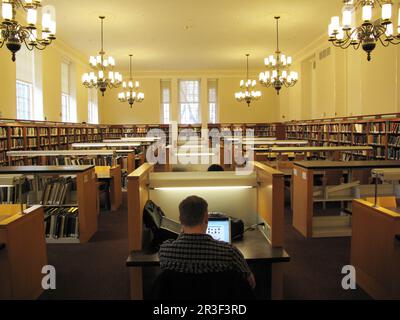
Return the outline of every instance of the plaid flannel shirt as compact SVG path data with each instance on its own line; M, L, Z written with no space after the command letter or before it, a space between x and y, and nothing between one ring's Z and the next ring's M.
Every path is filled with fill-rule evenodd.
M168 240L161 245L159 253L161 270L170 270L178 272L199 274L203 273L214 272L235 271L240 272L247 276L251 273L250 269L241 252L235 247L230 244L216 240L206 234L182 234L175 240Z

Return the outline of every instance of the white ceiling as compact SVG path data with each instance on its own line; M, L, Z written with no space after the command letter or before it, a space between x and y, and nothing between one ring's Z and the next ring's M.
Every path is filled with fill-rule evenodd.
M326 31L331 16L339 14L343 0L85 0L45 0L44 4L55 5L57 17L57 36L69 45L79 50L86 55L96 55L100 49L100 24L99 15L105 15L105 52L115 58L120 70L127 70L129 65L129 53L134 54L134 70L156 71L169 70L239 70L245 68L245 54L250 53L250 68L261 68L264 57L274 52L276 47L275 24L274 15L280 15L280 42L283 53L293 55Z

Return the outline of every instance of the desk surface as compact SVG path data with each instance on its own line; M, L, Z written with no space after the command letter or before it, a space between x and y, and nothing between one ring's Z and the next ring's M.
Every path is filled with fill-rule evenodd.
M362 169L383 168L400 168L400 161L396 161L392 160L388 161L383 160L369 161L329 161L323 160L325 161L302 161L294 162L294 165L307 169L314 169L318 170L331 169Z
M84 165L82 166L12 166L0 167L0 174L9 174L13 173L20 174L29 174L50 173L58 173L62 174L67 173L81 173L94 168L94 165Z
M286 251L282 248L273 248L267 241L262 232L257 230L255 231L249 231L244 234L243 240L232 242L243 254L247 262L252 263L271 263L288 262L290 261L290 257ZM159 259L158 252L154 253L149 253L145 251L133 251L128 257L126 263L127 267L134 267L159 266Z
M329 146L325 147L321 146L322 147L305 146L307 147L273 147L269 150L272 152L278 153L287 152L303 152L334 151L366 151L373 150L373 147L369 146Z

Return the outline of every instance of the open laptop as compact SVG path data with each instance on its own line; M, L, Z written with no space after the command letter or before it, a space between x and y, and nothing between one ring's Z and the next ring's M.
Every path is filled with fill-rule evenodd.
M231 222L229 217L209 217L207 230L207 234L211 236L216 240L227 242L227 243L231 243Z

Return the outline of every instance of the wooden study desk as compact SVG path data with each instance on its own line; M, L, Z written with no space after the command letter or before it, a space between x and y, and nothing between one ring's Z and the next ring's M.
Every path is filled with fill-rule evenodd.
M353 200L353 211L352 230L353 234L351 244L351 264L356 268L357 282L365 291L375 299L400 299L400 215L397 207L393 210L374 205L374 203L362 200Z
M231 216L242 219L246 225L252 225L261 221L265 223L265 229L262 230L268 238L269 242L273 248L282 248L284 236L284 174L258 162L253 162L253 172L249 175L237 175L233 172L186 172L176 173L154 172L154 165L147 163L143 165L128 176L128 240L129 252L144 250L143 241L143 210L147 200L151 199L161 207L166 215L173 218L180 201L194 192L208 201L209 209L214 208L221 212L229 212ZM271 268L273 283L271 295L273 299L281 299L283 295L283 266L279 264L272 264ZM130 276L131 298L140 300L143 296L142 286L136 286L142 283L142 275L141 268L130 268ZM231 197L226 197L226 189L230 190ZM214 190L213 186L222 186Z
M111 207L111 211L117 211L120 207L122 203L122 196L121 173L121 166L115 166L112 167L108 166L95 166L95 170L97 177L100 181L105 181L108 185L109 190Z
M346 202L351 203L352 199L359 198L369 197L374 195L374 185L368 184L368 180L371 175L370 171L375 168L400 168L400 161L300 161L294 163L292 182L293 182L293 226L305 237L320 237L351 236L351 216L347 214L334 216L314 216L314 202L324 203L331 202ZM318 173L324 175L327 182L327 188L323 187L314 187L314 175ZM393 186L388 184L379 186L379 196L389 195L393 195ZM347 183L344 184L339 181L345 171L347 175ZM333 195L328 194L329 190Z
M42 206L36 206L22 210L20 205L0 205L0 299L37 299L43 291L41 283L44 275L41 273L43 266L47 265L47 256L44 226L44 211Z
M256 291L257 298L262 299L271 299L271 294L275 285L272 275L272 265L274 264L288 262L290 261L290 257L283 248L272 247L260 230L246 232L242 240L234 241L233 243L241 252L255 275L257 284ZM132 251L128 257L126 263L127 267L139 268L140 270L144 267L156 267L160 264L158 252L145 251ZM139 299L143 297L143 283L141 278L135 285L142 293L142 295L135 297Z

